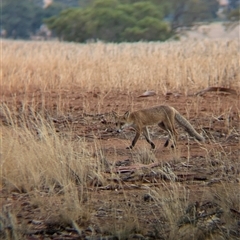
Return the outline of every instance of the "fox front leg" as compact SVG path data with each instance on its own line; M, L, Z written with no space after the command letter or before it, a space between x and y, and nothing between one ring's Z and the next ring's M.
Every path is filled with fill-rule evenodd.
M147 142L151 145L152 149L155 149L155 145L151 140L148 129L146 126L143 130L143 135L144 135Z
M132 149L134 147L140 136L140 132L136 132L136 134L132 142L132 144L128 147L126 148L128 149Z

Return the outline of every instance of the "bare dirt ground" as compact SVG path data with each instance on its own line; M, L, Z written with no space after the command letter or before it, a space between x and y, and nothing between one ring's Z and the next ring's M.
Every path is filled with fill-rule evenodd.
M10 192L1 189L1 202L3 211L8 204L17 210L17 226L25 226L24 239L167 239L171 226L165 224L161 208L150 190L172 188L172 181L179 183L179 187L187 191L188 202L193 204L196 209L200 208L210 215L217 216L219 206L205 192L217 192L218 187L222 182L227 183L239 192L239 175L240 167L239 156L240 152L239 137L239 96L233 94L213 92L206 93L202 96L185 96L180 93L163 95L157 95L146 98L138 98L141 92L130 93L116 92L101 93L100 91L84 92L80 89L75 88L65 91L52 91L43 93L37 90L23 94L16 92L13 98L13 93L5 93L3 102L9 106L17 106L17 111L20 115L21 109L29 107L21 105L23 101L35 106L40 112L43 107L53 122L57 132L64 137L68 137L77 144L80 139L84 139L88 149L95 149L96 160L101 161L105 165L103 174L107 180L104 184L98 179L92 179L85 194L85 201L92 210L90 218L86 208L86 220L79 221L77 227L50 213L55 209L46 209L49 214L44 215L39 209L38 205L32 203L30 194L14 190ZM147 142L142 137L133 150L126 149L135 134L130 130L120 134L116 133L111 115L112 110L123 113L127 110L135 110L161 104L167 104L173 106L190 121L197 131L205 136L206 142L201 144L189 137L181 128L177 128L179 132L179 139L177 149L163 147L167 134L157 127L150 127L151 137L156 146L156 150L151 150ZM238 229L232 229L233 233L229 239L237 239L240 235L240 207L228 209L238 221ZM188 237L178 231L178 239L208 239L203 237L194 238L190 233ZM55 206L56 210L61 207L61 196L56 201ZM218 216L218 228L224 227L221 216ZM2 124L7 125L6 119L1 115ZM117 174L118 178L113 177L113 172ZM9 223L9 233L11 228Z

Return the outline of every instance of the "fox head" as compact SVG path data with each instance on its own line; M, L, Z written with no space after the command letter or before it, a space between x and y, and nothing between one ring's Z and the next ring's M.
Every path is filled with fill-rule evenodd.
M117 132L120 133L124 128L128 127L133 123L131 123L128 121L129 119L130 112L128 111L123 115L119 115L115 112L113 112L113 115L115 119L115 123L117 128Z

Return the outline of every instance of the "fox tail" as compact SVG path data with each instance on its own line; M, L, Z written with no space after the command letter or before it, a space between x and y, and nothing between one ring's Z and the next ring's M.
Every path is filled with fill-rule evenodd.
M204 137L202 136L198 133L196 131L193 127L188 121L188 120L183 117L180 113L176 111L175 118L175 119L179 125L180 125L188 132L190 136L195 137L197 140L201 141L205 141Z

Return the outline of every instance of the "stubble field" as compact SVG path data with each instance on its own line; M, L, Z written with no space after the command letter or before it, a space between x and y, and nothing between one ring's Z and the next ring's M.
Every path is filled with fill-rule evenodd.
M49 42L2 41L1 76L0 94L1 98L0 114L1 144L0 160L1 168L0 196L1 201L0 226L0 238L5 239L181 239L238 239L240 235L240 143L240 112L239 95L240 91L239 44L237 40L205 40L195 41L160 43L109 44L99 43L80 44ZM149 128L156 150L151 150L149 144L141 137L133 150L126 149L135 135L131 129L116 134L112 110L121 113L164 104L173 106L188 119L197 131L205 137L206 141L202 144L188 136L181 128L177 128L179 135L177 149L163 147L168 134L155 126ZM146 91L155 91L155 96L139 97Z

